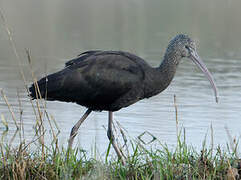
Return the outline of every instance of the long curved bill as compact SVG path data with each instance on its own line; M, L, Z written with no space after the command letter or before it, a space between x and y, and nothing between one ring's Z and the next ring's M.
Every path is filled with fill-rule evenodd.
M190 54L190 58L203 72L207 77L210 82L212 87L214 91L215 97L216 102L218 103L218 97L217 88L215 84L214 80L211 74L204 63L195 50L191 50Z

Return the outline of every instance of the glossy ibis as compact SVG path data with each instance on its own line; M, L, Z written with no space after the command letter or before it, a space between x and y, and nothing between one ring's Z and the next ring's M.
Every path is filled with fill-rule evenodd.
M213 79L210 73L198 55L196 49L195 43L186 35L180 34L173 38L170 42L167 48L162 62L159 67L154 68L149 65L141 58L131 53L119 51L88 51L81 54L76 58L67 62L64 69L49 75L41 79L35 83L29 88L31 97L34 99L41 97L51 101L55 100L67 102L74 102L80 105L87 107L88 109L85 113L72 129L69 140L69 149L71 149L73 141L81 124L92 111L102 111L104 110L109 112L108 128L107 135L111 142L119 158L120 158L124 161L120 151L116 145L112 130L113 112L121 109L135 103L140 100L154 96L166 89L171 82L175 74L177 66L182 58L186 57L192 60L205 74L213 87L217 102L217 90ZM38 85L40 94L36 89L38 83Z

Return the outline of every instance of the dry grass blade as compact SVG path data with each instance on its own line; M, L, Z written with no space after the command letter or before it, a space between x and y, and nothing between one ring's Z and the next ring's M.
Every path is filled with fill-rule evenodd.
M40 123L41 119L40 119L41 117L41 113L39 112L41 112L39 104L39 99L36 100L37 107L38 113L37 112L34 106L32 99L30 97L30 100L32 107L34 113L36 118L36 122L37 126L41 127L41 121ZM30 55L30 51L27 49L25 49L27 56L27 57L29 64L32 77L32 80L34 83L37 82L36 77L35 79L34 73L32 69L32 60ZM28 90L27 88L28 94L30 96L29 88Z
M19 108L19 112L20 126L19 137L20 135L20 142L22 142L22 138L25 139L24 138L24 132L23 119L22 114L23 116L23 111L22 104L20 98L19 91L17 88L17 97L19 105L18 104ZM23 137L22 137L22 133L23 133Z
M55 133L53 129L53 127L48 114L46 110L45 112L46 116L48 120L51 130L54 140L55 142L57 139Z
M9 128L8 129L8 124L6 120L4 115L2 113L1 116L2 124L5 126L6 130L7 132Z
M14 133L14 134L10 140L9 143L8 147L9 145L9 149L11 149L12 144L14 140L15 139L17 134L19 130L17 129Z
M239 157L237 153L237 149L235 148L237 148L236 139L234 138L232 138L231 133L229 131L227 126L225 126L225 129L228 136L230 146L232 150L236 157L237 159Z
M214 144L214 137L213 130L212 121L211 123L211 128L210 126L211 130L211 151L213 154Z
M59 134L60 130L60 129L55 119L51 114L50 116L51 120L55 123L54 124L58 131ZM56 134L56 136L57 136L57 135Z
M2 159L1 157L3 165L6 166L7 162L6 164L6 158L4 157L6 157L4 153L4 149L3 151L4 147L3 149L3 143L0 143L1 155Z
M178 131L179 133L178 126L178 116L177 105L176 96L174 93L174 103L175 111L176 125L176 130L177 140L178 138Z
M127 144L127 138L125 134L124 129L118 121L116 121L116 125L117 124L121 134L122 138L124 142L123 146L122 147L123 149L126 145L127 150L128 149Z
M123 158L126 159L126 156L124 152L122 151L124 151L119 140L119 138L117 138L115 139L116 143L116 144ZM114 130L113 134L115 132L116 135L118 133L115 123L114 122L116 121L113 121L112 125ZM123 163L124 164L125 164L124 160ZM119 136L120 135L116 136L119 137Z
M8 107L10 113L14 122L17 129L19 129L19 127L17 123L15 115L10 104L9 103L7 98L2 89L0 90L1 92L1 94L4 100Z
M40 136L39 140L42 145L42 159L46 158L45 157L44 144L44 132L45 130L43 120L45 114L47 116L48 114L47 115L46 104L41 100L43 100L41 95L39 87L33 71L32 68L32 61L31 57L30 52L27 48L26 51L27 56L31 71L33 83L35 87L36 99L36 103L38 114L38 116L33 105L32 101L31 99L32 106L35 112L36 118L36 123L39 128L38 129L36 132L38 134L39 132ZM44 108L44 112L43 114L41 110L41 106L39 102L39 101L43 103L42 104ZM52 126L50 122L50 126L54 137L56 137L52 128ZM29 94L29 90L28 88L28 92ZM47 117L48 119L49 121L49 118Z
M1 136L1 140L0 144L4 144L4 140L8 133L8 130L6 130L2 132Z
M47 113L46 104L42 96L38 85L37 80L32 67L32 60L29 49L24 50L26 51L27 57L31 72L33 82L35 89L36 99L36 103L38 114L38 118L36 118L37 122L37 126L39 127L37 131L38 132L40 132L40 135L44 130L43 122L44 114L47 119L51 129L51 131L55 142L57 140L56 135L54 131L53 126L51 122L52 119L59 132L59 129L56 122L55 122L54 118L53 118ZM42 136L41 141L44 141L44 136ZM42 108L40 107L43 107L43 113L42 110L41 110ZM36 117L37 117L37 112L36 115L35 113ZM35 110L34 106L33 107ZM46 90L47 92L47 89ZM31 101L32 103L32 100Z

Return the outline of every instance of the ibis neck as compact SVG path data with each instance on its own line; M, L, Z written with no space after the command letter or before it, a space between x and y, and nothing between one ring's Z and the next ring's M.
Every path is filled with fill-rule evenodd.
M176 70L177 67L180 61L181 57L174 51L167 51L164 56L163 60L160 65L157 69L158 73L159 73L159 77L157 77L159 80L159 84L166 88L171 82L174 77Z
M180 61L181 57L176 53L170 53L166 52L162 62L159 67L155 68L152 69L152 74L151 72L150 78L148 83L148 87L146 93L146 97L149 97L157 94L161 92L166 89L173 79L175 74L178 63Z
M178 55L174 53L170 53L168 54L166 53L161 64L160 65L157 69L157 70L159 73L159 84L160 84L162 88L161 88L162 90L166 89L169 84L170 84L173 79L176 72L177 67L179 62L181 58L181 56L176 56Z

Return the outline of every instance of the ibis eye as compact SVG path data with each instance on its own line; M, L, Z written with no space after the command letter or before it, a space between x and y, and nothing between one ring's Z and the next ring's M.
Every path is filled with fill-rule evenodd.
M185 48L189 50L190 49L189 46L185 45Z

